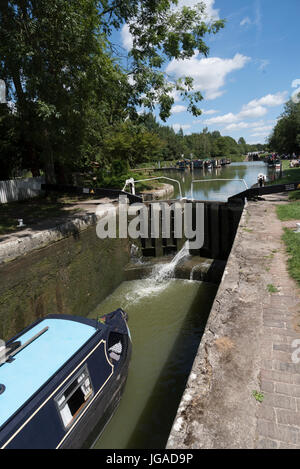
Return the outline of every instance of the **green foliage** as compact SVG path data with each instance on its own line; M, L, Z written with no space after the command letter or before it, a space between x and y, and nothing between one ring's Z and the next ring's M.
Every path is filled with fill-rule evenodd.
M300 181L300 168L291 168L283 171L282 177L273 181L267 184L273 185L282 184L287 184Z
M285 243L287 252L289 256L288 261L288 270L290 274L298 283L300 286L300 234L286 228L284 230L284 234L282 238Z
M279 290L272 284L268 284L267 287L268 292L271 293L277 293Z
M296 200L300 200L300 190L295 191L289 192L288 197L289 200L292 201Z
M284 205L280 205L276 206L276 210L278 218L282 221L293 220L300 220L300 203L299 201L295 201Z
M300 103L296 104L291 100L286 103L284 112L281 117L277 123L269 140L269 144L271 149L280 153L284 153L291 154L295 153L298 154L300 153Z
M252 394L256 401L260 402L261 403L263 402L264 398L264 394L255 390L252 393Z
M188 104L188 110L198 116L200 111L197 105L202 99L200 91L193 93L193 80L189 77L182 77L172 83L164 71L166 62L172 58L181 59L190 58L196 49L205 56L209 53L204 40L205 35L217 33L224 25L224 21L204 21L204 5L200 3L192 8L186 7L178 8L176 0L100 0L3 0L0 4L0 77L6 81L9 101L14 102L14 109L5 116L0 115L0 127L3 132L0 138L1 159L12 160L2 164L3 176L7 177L24 168L31 170L35 176L43 169L49 182L70 182L72 172L88 172L95 162L100 163L102 172L111 171L112 160L126 159L131 166L151 158L157 158L159 153L166 158L175 157L186 148L183 139L179 148L170 129L154 133L140 124L136 109L142 105L152 110L157 103L160 109L160 117L164 120L169 117L173 102L172 91L176 90ZM134 46L125 61L111 40L112 30L120 28L128 23ZM128 117L131 124L126 124Z

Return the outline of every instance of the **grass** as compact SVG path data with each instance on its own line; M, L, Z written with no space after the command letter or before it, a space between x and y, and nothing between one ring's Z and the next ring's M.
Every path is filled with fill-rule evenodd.
M299 200L300 200L300 191L298 190L296 191L289 192L288 198L290 201Z
M264 398L264 394L255 390L252 393L253 396L256 400L257 401L261 403L262 403Z
M279 290L272 284L268 284L267 287L269 293L277 293Z
M268 185L287 184L294 182L300 182L300 168L289 168L289 161L283 161L283 170L282 177L273 181L269 182Z
M300 201L296 201L283 205L277 205L276 210L278 218L282 221L293 220L300 220Z
M289 256L288 261L288 270L291 277L295 279L300 286L300 234L286 228L282 238L285 243L287 252Z

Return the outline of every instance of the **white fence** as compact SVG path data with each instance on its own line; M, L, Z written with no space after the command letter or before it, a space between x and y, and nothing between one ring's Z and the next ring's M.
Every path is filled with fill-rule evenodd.
M21 200L37 197L41 192L41 184L45 183L45 179L43 176L41 177L9 180L5 181L0 181L0 203L4 203Z

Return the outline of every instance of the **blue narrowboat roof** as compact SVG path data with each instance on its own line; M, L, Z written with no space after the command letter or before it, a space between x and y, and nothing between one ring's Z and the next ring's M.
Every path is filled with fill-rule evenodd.
M14 356L14 360L10 363L7 362L0 366L0 383L5 385L6 389L0 396L0 426L30 398L64 363L76 353L76 351L88 341L96 331L96 327L75 321L64 319L58 319L51 318L43 320L16 339L23 344L44 328L49 327L47 331Z

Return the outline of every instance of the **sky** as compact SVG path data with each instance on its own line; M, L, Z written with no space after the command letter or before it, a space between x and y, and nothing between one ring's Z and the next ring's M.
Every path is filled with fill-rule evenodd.
M197 118L186 111L186 103L180 101L180 97L176 96L172 111L172 116L164 123L173 127L176 132L181 128L185 134L201 132L205 126L211 131L218 130L223 136L228 135L238 140L241 136L249 143L265 143L267 139L284 109L284 104L300 87L300 65L299 56L300 34L299 28L300 8L300 0L205 0L209 17L226 19L226 27L215 35L207 35L205 41L210 49L208 57L201 56L196 51L191 59L183 61L172 60L166 66L165 71L174 78L187 75L193 77L195 89L201 91L205 99L199 105L204 112ZM130 49L130 36L125 24L118 39L126 49ZM191 6L200 0L179 0L179 4Z

